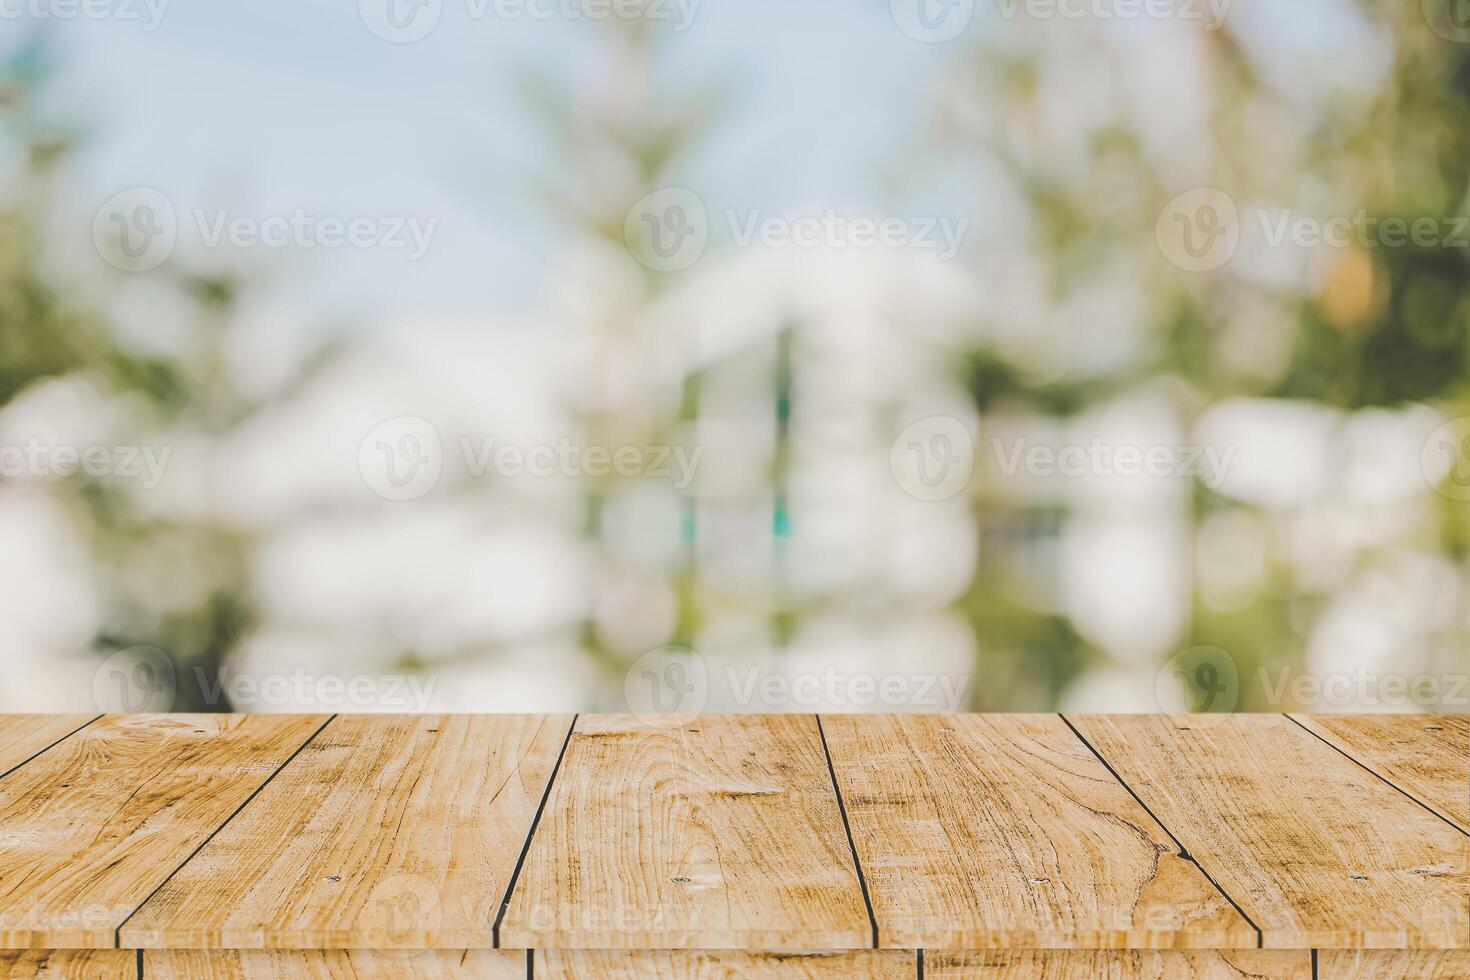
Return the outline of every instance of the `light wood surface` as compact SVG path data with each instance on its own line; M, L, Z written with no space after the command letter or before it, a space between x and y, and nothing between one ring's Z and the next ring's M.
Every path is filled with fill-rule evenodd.
M28 950L0 952L0 980L133 980L137 977L135 952L126 950Z
M926 952L925 957L925 980L1313 980L1310 952L1306 951L1232 950L1228 951L1052 951L1011 950L970 952Z
M1466 719L1447 716L1347 719L1274 716L1076 717L926 717L703 716L661 729L621 716L559 716L83 716L0 716L0 761L13 760L0 782L0 949L175 947L213 970L285 977L423 976L457 978L515 963L484 948L537 948L549 970L795 976L899 970L913 946L974 952L953 967L983 976L1066 976L1068 971L1198 971L1236 969L1260 925L1266 946L1283 951L1322 947L1318 974L1470 977L1470 837L1453 824ZM39 953L5 958L11 975L134 974L116 955L95 960ZM1457 947L1457 956L1334 957L1331 947ZM1138 947L1172 945L1220 945L1220 957L1154 957ZM1252 962L1298 971L1297 960L1245 957ZM949 955L930 952L928 975ZM397 956L429 946L443 955ZM867 955L880 940L894 955ZM1124 956L1091 955L1126 944Z
M493 923L573 718L569 716L338 716L257 798L136 913L121 933L122 945L142 947L292 949L337 948L485 948L493 946Z
M326 721L326 716L206 715L105 716L0 780L0 947L112 947L117 928L208 836L219 828Z
M1294 715L1294 719L1368 768L1470 834L1470 715L1430 715Z
M1059 717L1051 715L1005 716L908 716L878 718L843 716L823 718L827 741L885 947L953 949L1016 948L1255 947L1256 932Z
M500 931L502 945L575 948L838 949L870 947L873 935L814 716L705 716L680 727L659 730L624 716L585 716L579 719Z
M914 980L917 973L916 953L909 951L853 951L814 953L751 953L732 951L594 951L554 950L536 952L535 980L741 980Z
M1470 953L1458 951L1452 952L1419 951L1414 952L1338 950L1322 952L1319 957L1319 980L1465 980L1470 977Z
M77 730L98 716L91 715L24 714L20 715L0 715L0 774L7 773Z
M151 950L144 953L144 976L149 980L527 980L526 953L478 949L459 951L361 950L296 951L228 950L199 951Z
M1398 947L1431 948L1464 947L1470 939L1470 903L1466 897L1466 837L1283 716L1080 716L1069 719L1262 932L1264 946L1277 948Z

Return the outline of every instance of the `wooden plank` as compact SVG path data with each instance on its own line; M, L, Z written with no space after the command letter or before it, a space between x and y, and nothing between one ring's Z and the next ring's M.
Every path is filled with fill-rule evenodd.
M1465 946L1470 935L1465 888L1467 847L1465 836L1282 716L1079 716L1070 720L1263 932L1265 947L1447 948Z
M4 980L135 980L137 973L135 952L128 950L27 950L0 952L0 977Z
M1294 719L1360 763L1470 834L1470 715L1379 715L1292 715Z
M115 930L183 861L236 811L326 720L325 716L136 715L103 717L0 781L0 948L66 948L115 946Z
M14 715L0 715L0 774L6 773L68 736L98 716L66 714L18 714Z
M732 951L669 951L550 950L536 952L535 978L545 980L742 980L916 980L916 954L911 951L874 951L868 950L829 952L751 953Z
M840 716L823 718L827 741L878 923L881 946L953 949L1018 948L1256 947L1258 934L1058 716Z
M925 956L925 980L1112 980L1313 980L1310 951L1225 950L1221 951L1154 951L1150 950L1066 951L1005 950L972 952L928 952Z
M144 953L144 976L151 980L525 980L527 974L526 952L478 949L459 951L363 950L215 950L209 951L149 950Z
M1470 953L1458 951L1389 951L1338 950L1321 952L1319 959L1319 980L1463 980L1470 975Z
M573 716L455 716L340 716L236 819L161 889L122 930L122 945L197 949L480 948L493 946L493 924Z
M680 948L765 950L862 948L872 945L873 935L814 716L704 716L676 728L654 729L626 716L580 717L500 930L502 946L594 948Z

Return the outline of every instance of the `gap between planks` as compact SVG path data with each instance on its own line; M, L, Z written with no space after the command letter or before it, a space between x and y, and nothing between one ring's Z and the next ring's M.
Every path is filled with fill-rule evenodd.
M334 713L307 738L223 821L171 872L118 924L114 931L114 947L121 948L121 931L130 919L176 876L215 836L237 816L324 730L339 716ZM142 975L141 949L139 959L139 975Z
M501 949L501 926L510 904L513 893L562 764L580 715L575 713L571 720L557 759L548 778L536 811L529 827L518 858L506 887L498 913L492 927L492 944L495 949ZM532 951L527 949L528 979L534 972Z
M881 949L879 927L872 902L867 881L863 871L853 836L842 793L836 774L820 714L814 716L818 732L837 804L844 828L855 870L871 927L872 933L872 949ZM922 976L922 967L918 970Z
M1292 713L1285 713L1286 718L1314 738L1335 751L1428 812L1439 819L1464 836L1470 837L1470 832L1445 815L1374 768L1299 720Z
M507 885L493 929L494 948L500 948L500 925L512 896L557 778L580 716L574 716L564 737L559 755L543 789L537 810L526 833L515 868ZM1096 747L1062 714L1060 718L1128 793L1143 806L1220 893L1256 931L1259 943L1262 936L1260 929L1173 832L1141 798ZM821 715L813 715L839 809L873 933L874 948L879 947L879 927L869 895L868 884L856 850L840 784L833 766ZM239 814L339 716L334 713L299 746L197 847L159 885L154 894L169 881ZM1324 744L1409 800L1467 836L1465 831L1421 800L1351 754L1287 715L1296 727ZM0 774L4 778L78 733L104 716L99 714ZM115 930L114 941L119 943L122 927L153 896L151 892ZM921 950L917 955L917 968L921 977L923 970L923 954ZM528 955L528 977L533 975L534 957Z
M1264 933L1239 904L1219 883L1206 867L1202 865L1193 853L1153 810L1102 754L1065 715L1058 713L1059 717L1082 743L1104 766L1112 776L1144 809L1174 842L1179 849L1181 855L1195 865L1210 883L1256 932L1257 948L1264 948Z

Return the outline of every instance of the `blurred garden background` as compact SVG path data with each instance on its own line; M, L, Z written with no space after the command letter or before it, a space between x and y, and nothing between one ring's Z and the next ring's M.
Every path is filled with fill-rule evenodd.
M235 6L31 0L0 18L0 615L1 710L644 710L640 677L711 710L1470 710L1470 33L1451 0L1171 0L1167 3L889 0L601 3L275 0Z

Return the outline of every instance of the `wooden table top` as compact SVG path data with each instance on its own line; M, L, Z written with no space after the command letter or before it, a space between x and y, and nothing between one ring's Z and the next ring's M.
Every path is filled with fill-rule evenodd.
M708 715L657 728L630 716L0 715L0 950L0 975L198 977L855 977L1470 977L1470 882L1470 716Z

